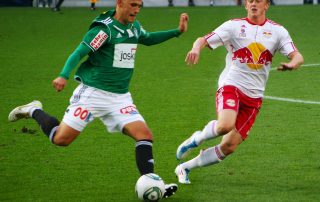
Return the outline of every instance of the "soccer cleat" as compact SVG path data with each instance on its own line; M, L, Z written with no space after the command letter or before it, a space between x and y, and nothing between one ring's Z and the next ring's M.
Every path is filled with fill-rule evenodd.
M8 119L10 122L14 122L20 119L25 118L30 118L30 112L31 112L36 109L42 109L42 105L40 101L35 100L28 104L16 107L16 108L11 111L8 117Z
M165 184L165 194L164 192L163 198L167 198L175 194L178 188L178 185L173 183L169 184Z
M180 145L177 150L176 154L176 158L179 160L186 158L188 156L192 149L198 146L195 141L195 140L194 136L201 132L202 131L197 131L193 133L193 135L186 140L181 144Z
M60 8L56 8L56 7L51 10L54 12L60 12L61 11Z
M190 171L187 169L182 168L182 166L180 165L178 165L175 170L175 173L178 179L179 183L186 184L191 184L190 180L189 179L189 175Z

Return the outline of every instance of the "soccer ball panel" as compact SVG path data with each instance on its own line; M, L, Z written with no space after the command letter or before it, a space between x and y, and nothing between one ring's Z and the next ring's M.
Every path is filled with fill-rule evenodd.
M135 187L138 198L143 201L158 201L162 198L164 193L165 193L165 185L163 181L160 176L157 175L152 173L148 173L150 174L143 175L139 178L136 184L136 187Z

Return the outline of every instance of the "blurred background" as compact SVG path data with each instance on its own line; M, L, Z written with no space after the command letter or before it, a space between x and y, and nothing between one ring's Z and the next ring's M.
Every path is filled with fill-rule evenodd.
M0 6L3 7L5 6L10 7L23 6L30 7L53 7L57 4L58 0L0 0ZM238 5L245 1L243 0L193 0L192 6L229 6ZM273 0L274 5L286 5L319 4L320 0ZM144 6L149 7L164 7L169 5L169 0L144 0ZM63 4L66 7L86 7L89 0L65 0ZM100 6L111 7L115 5L115 0L101 0L96 3ZM173 0L173 6L186 6L190 5L188 0Z

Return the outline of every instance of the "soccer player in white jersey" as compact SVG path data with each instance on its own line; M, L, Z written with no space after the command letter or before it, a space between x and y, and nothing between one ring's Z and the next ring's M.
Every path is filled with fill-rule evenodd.
M177 166L175 172L180 183L189 184L189 173L192 169L219 163L227 156L233 153L240 144L246 139L258 113L260 108L273 57L277 51L289 58L289 62L281 63L278 70L284 71L297 69L303 62L303 58L294 45L292 40L287 30L282 26L266 18L266 12L270 5L270 0L245 0L245 7L247 14L247 18L236 19L225 22L211 33L197 39L194 43L192 49L188 52L185 60L188 65L193 65L198 63L201 51L204 47L208 47L212 49L223 46L227 49L226 64L225 68L219 77L218 88L216 95L216 102L217 120L212 120L201 130L194 133L178 147L176 155L177 159L182 159L186 157L191 150L207 140L222 136L222 141L216 146L200 151L200 154L194 158Z
M105 12L98 16L92 23L82 41L70 56L58 77L53 80L53 85L56 90L60 91L64 89L71 73L78 65L82 58L87 58L78 68L75 74L75 80L80 82L79 86L75 89L68 108L61 123L54 117L48 114L43 111L41 102L35 101L25 105L17 107L10 112L8 119L13 122L25 118L32 118L40 125L43 132L54 144L62 146L67 146L73 142L80 134L87 125L97 117L105 124L109 132L120 132L130 137L136 141L135 151L136 155L136 163L141 176L142 175L154 172L153 145L153 135L142 116L134 104L132 97L129 91L129 86L134 70L135 55L138 44L148 45L153 45L158 44L178 36L187 31L188 21L188 16L185 12L180 15L179 27L175 29L153 32L149 32L145 30L136 18L143 4L142 0L116 0L116 9ZM166 190L163 197L168 197L174 194L178 188L176 184L170 184L165 186Z

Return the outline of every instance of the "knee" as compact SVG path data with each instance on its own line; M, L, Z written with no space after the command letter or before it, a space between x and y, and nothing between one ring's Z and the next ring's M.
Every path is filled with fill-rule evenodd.
M226 123L218 123L216 129L218 135L224 135L230 132L230 131L234 129L234 125Z
M152 133L148 131L143 131L145 132L138 133L135 135L135 139L136 141L143 140L147 140L152 142L153 141L153 137Z
M127 124L123 129L123 133L131 137L137 141L142 140L153 140L153 136L151 131L144 122L138 121L139 122L135 122Z
M58 146L63 146L65 147L71 144L73 142L65 138L58 137L54 137L53 141L51 142L54 144Z

